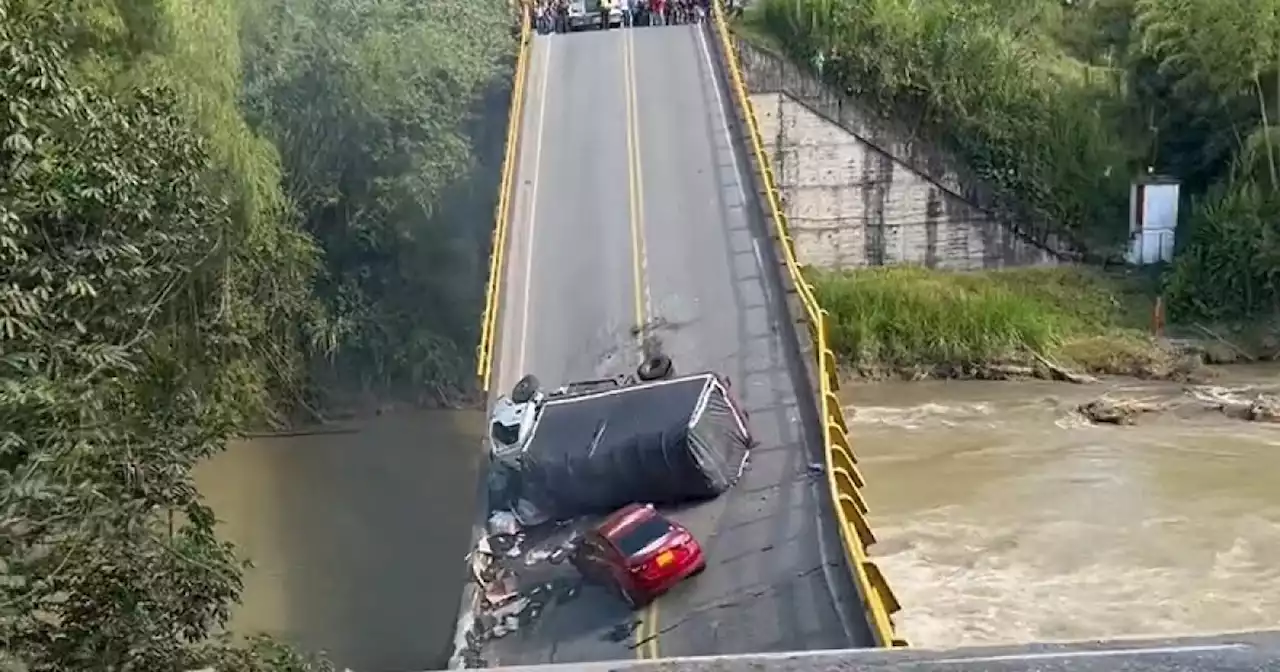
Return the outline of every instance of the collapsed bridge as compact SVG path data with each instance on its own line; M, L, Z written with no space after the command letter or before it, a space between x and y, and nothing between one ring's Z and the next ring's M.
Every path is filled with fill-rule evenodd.
M635 615L586 589L572 600L544 586L535 601L537 618L501 613L485 586L471 586L464 599L455 663L470 667L894 646L891 615L898 605L864 549L873 541L835 392L834 358L826 347L821 314L795 260L722 16L703 24L532 36L525 16L482 343L479 372L491 394L504 392L527 373L551 383L607 376L634 367L647 339L660 339L662 350L688 370L713 370L729 379L750 418L756 446L738 484L719 498L672 514L706 546L708 571Z
M471 585L465 593L454 664L477 668L603 670L948 670L1222 670L1280 669L1280 638L1270 632L1201 638L1052 644L945 651L903 649L890 617L899 606L865 549L874 542L860 491L862 484L835 395L834 359L825 342L824 315L799 272L762 142L719 7L710 24L533 37L524 23L480 356L480 375L490 393L505 391L530 371L548 382L613 375L632 366L651 338L691 370L715 370L731 380L750 414L757 445L739 484L714 501L675 514L707 547L708 571L636 615L600 595L569 596L550 582L533 586L522 599L536 607L536 616L504 616L499 624L484 586Z

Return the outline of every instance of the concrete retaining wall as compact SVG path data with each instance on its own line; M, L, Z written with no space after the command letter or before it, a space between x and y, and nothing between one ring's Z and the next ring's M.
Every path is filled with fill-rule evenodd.
M739 40L737 46L752 94L752 98L784 198L791 231L802 263L830 269L910 263L955 270L1054 264L1073 256L1065 244L1046 230L1020 224L995 203L988 190L963 174L955 160L915 135L908 126L880 118L850 98L834 92L781 57Z

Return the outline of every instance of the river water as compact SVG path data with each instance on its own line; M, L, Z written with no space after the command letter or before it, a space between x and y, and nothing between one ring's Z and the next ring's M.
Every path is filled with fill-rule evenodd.
M245 574L244 603L233 615L232 629L238 633L268 632L312 650L326 650L339 668L381 672L443 668L450 648L464 576L463 557L469 546L484 418L478 413L440 411L385 415L338 432L240 441L196 471L197 483L220 520L220 532L256 565Z
M904 607L896 622L913 646L936 647L1275 628L1280 620L1280 461L1280 426L1235 420L1191 402L1183 386L1128 382L1082 385L1024 382L933 382L848 386L844 391L852 434L868 484L867 498L879 544L872 550ZM1178 410L1144 416L1136 426L1091 425L1072 409L1102 394L1180 404ZM1213 382L1241 395L1280 389L1280 368L1253 367L1229 369Z

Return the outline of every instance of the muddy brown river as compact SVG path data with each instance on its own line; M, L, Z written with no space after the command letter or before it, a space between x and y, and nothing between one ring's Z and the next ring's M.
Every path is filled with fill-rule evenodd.
M232 627L238 633L268 632L312 650L326 650L337 665L364 672L391 672L443 668L449 653L463 579L463 557L469 546L484 417L478 413L441 411L383 416L342 432L249 440L232 444L228 450L197 470L197 483L221 521L220 532L256 565L245 574L244 604L234 612Z
M1280 426L1230 419L1196 401L1184 386L1128 382L1079 386L1045 383L940 382L851 386L844 390L854 439L868 483L867 496L879 544L873 551L904 607L896 621L914 646L932 647L1275 628L1280 621L1280 461ZM1144 415L1136 426L1094 426L1072 411L1079 404L1103 394L1169 406L1170 411ZM1214 381L1214 395L1247 398L1259 392L1280 393L1280 367L1231 368Z

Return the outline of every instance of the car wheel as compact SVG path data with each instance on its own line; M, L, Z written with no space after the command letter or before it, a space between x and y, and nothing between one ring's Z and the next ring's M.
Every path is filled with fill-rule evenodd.
M670 357L664 354L659 353L650 356L645 359L637 369L637 378L643 381L647 381L660 380L670 378L673 374L673 363Z
M707 566L705 560L691 572L689 576L692 577L697 576L701 574L706 570Z
M511 393L511 400L519 405L531 401L536 394L540 386L538 379L530 373L521 378L514 386Z

